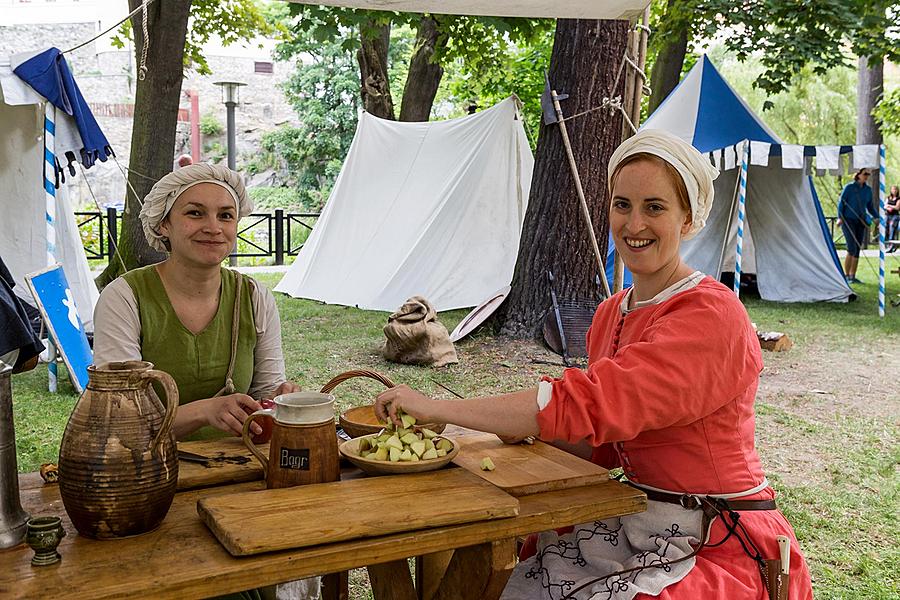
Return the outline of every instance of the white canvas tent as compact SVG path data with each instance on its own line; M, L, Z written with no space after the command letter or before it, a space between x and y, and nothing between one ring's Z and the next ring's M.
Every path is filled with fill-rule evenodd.
M410 295L424 295L439 310L474 306L511 281L530 188L533 158L519 113L518 99L510 98L483 112L449 121L406 123L384 120L362 113L352 145L320 219L287 273L275 289L293 296L374 310L396 310Z
M0 170L0 254L15 279L15 291L24 301L34 304L24 280L24 275L47 267L47 227L43 178L44 154L43 131L43 98L12 73L8 66L0 66ZM56 192L57 203L56 218L56 260L62 264L81 319L87 331L93 331L93 310L99 296L90 271L73 212L64 184Z
M756 273L759 292L762 299L785 302L846 301L853 293L846 282L811 179L804 168L783 168L782 163L782 142L749 107L720 75L705 55L645 123L641 129L662 129L672 132L710 156L723 169L715 183L715 200L705 229L695 238L682 244L682 254L689 265L715 277L735 269L737 217L736 181L740 171L740 156L735 160L735 147L747 142L753 155L748 171L742 261L742 273ZM807 154L816 152L814 147L806 147Z
M385 0L288 0L298 3L360 8L370 10L387 10L403 12L445 14L499 16L557 18L600 19L629 19L638 16L649 5L649 0L567 0L563 2L556 0L393 0L389 2Z

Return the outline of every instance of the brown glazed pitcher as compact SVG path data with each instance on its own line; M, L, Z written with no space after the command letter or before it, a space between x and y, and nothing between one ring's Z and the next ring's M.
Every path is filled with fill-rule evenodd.
M153 369L152 362L128 361L93 365L88 368L89 382L70 417L61 442L59 464L60 493L67 513L80 535L98 539L113 539L145 533L158 527L169 509L176 491L178 472L177 448L172 427L178 405L178 392L175 382L167 373ZM165 392L166 404L162 404L152 385L153 381L159 383Z
M280 488L313 483L333 482L339 479L340 473L336 431L333 412L334 395L315 392L296 392L278 396L274 399L275 407L254 412L244 421L243 438L245 444L260 461L266 474L267 489ZM271 416L274 422L268 457L250 440L250 423L260 416Z

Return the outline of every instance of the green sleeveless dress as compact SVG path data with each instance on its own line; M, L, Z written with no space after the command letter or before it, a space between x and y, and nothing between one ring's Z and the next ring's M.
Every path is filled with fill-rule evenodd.
M172 376L178 387L180 405L216 395L224 386L231 356L233 319L239 273L221 267L221 286L218 310L210 323L199 334L194 334L183 325L173 308L155 266L151 265L130 271L123 276L133 292L138 305L141 330L140 346L142 358L153 363L157 369L164 371ZM240 295L238 339L233 375L234 391L246 394L252 382L254 366L254 355L257 339L251 295L252 289L249 278L244 277ZM187 438L191 440L224 437L228 434L206 425Z

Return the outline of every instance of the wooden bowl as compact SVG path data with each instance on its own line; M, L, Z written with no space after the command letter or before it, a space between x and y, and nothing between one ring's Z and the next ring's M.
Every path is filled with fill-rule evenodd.
M349 409L339 416L340 425L343 429L351 438L355 438L377 433L381 431L385 424L380 423L374 413L374 405L366 405ZM446 424L423 424L419 427L427 428L439 434L444 430Z
M339 447L341 455L366 473L372 475L383 475L413 473L425 472L439 469L450 463L458 453L460 448L459 444L450 438L442 438L447 439L453 444L453 448L445 456L427 460L401 462L379 461L361 457L358 452L359 440L377 436L374 434L352 439L343 443Z

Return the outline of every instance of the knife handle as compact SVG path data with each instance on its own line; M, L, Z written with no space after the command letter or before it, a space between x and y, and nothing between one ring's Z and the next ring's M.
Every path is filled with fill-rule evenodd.
M789 574L790 570L790 540L787 536L779 535L775 537L780 551L781 573L784 574Z

